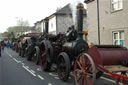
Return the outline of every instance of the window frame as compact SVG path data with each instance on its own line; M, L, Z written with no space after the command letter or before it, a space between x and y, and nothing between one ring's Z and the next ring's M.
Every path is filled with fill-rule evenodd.
M121 46L125 46L125 39L126 38L122 39L121 39L120 35L121 35L121 32L124 32L124 34L126 33L124 31L113 31L112 33L113 37L112 35L113 39L113 45L116 45L115 43L115 41L119 42L118 43L117 45L121 45L120 44L120 41L122 40L123 42L124 44ZM118 38L116 40L115 38L114 34L116 34L117 33ZM125 34L124 36L125 38Z
M118 11L123 9L123 0L119 0L115 2L113 1L115 0L110 0L111 5L110 9L111 7L111 12L113 12ZM114 9L114 4L117 4L118 6L118 8L116 9ZM119 6L122 2L122 8L121 5L119 9Z

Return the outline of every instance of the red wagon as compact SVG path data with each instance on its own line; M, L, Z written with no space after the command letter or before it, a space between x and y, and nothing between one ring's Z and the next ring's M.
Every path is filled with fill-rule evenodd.
M105 72L109 74L114 77L114 78L116 85L120 85L120 81L124 82L123 83L123 85L128 85L127 80L128 82L128 73L127 75L128 68L127 66L123 66L121 63L124 61L128 60L128 49L124 47L115 45L95 45L97 46L93 46L90 48L89 49L87 53L83 53L78 56L75 62L75 67L74 71L75 75L75 80L77 85L94 85L95 80L101 76L103 72Z

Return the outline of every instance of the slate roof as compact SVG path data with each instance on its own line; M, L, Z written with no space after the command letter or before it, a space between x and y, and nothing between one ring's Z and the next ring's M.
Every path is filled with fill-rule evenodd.
M68 4L65 6L55 13L53 13L58 15L59 13L59 15L72 14L70 6L70 4ZM86 14L86 11L84 9L84 14Z

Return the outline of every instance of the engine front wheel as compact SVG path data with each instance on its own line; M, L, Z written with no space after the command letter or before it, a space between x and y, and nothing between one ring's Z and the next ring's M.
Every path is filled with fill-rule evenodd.
M60 79L64 81L67 81L70 73L70 68L71 70L70 65L71 67L70 62L70 60L68 54L64 52L60 53L60 54L58 58L57 67L57 72Z

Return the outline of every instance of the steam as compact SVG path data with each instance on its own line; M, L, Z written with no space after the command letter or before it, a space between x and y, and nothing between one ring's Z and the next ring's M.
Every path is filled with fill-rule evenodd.
M76 15L77 9L76 11L77 2L74 1L70 3L70 8L72 13L73 25L77 24L76 23Z
M73 25L76 25L76 22L77 10L76 8L78 3L83 3L85 1L83 0L71 0L70 4L70 8L72 13Z

